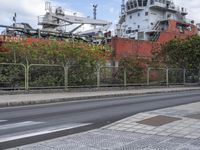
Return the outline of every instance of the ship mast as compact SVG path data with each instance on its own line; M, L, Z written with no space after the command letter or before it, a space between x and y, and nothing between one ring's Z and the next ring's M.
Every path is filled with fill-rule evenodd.
M125 0L122 0L121 9L121 14L124 15L125 13Z

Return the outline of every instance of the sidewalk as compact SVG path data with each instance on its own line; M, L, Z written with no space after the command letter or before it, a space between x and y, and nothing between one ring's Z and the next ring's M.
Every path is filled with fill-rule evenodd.
M135 115L117 122L105 127L91 131L74 135L59 138L55 139L34 144L32 144L16 148L10 149L11 150L62 150L60 149L69 150L200 150L200 102L196 103L163 109L142 113Z
M187 91L188 90L199 90L200 88L200 87L179 87L173 88L175 87L171 88L160 88L142 89L126 90L106 91L86 92L62 92L58 93L32 94L25 94L5 95L0 95L0 107L15 106L26 105L37 104L48 103L57 102L61 102L77 100L85 100L95 98L101 98L117 96L123 96L134 95L145 94L167 92Z

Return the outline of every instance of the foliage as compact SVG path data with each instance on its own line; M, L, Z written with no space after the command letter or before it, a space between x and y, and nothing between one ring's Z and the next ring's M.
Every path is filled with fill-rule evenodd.
M93 85L96 79L94 75L97 66L105 63L107 59L111 56L111 51L109 46L95 45L79 41L65 41L43 40L39 40L36 42L30 42L26 41L18 42L8 42L3 45L6 49L10 50L5 52L0 52L0 63L21 63L25 65L32 64L41 64L60 65L63 70L59 71L55 67L50 69L49 67L42 66L38 68L31 67L29 78L29 82L31 87L59 86L63 86L64 82L64 66L80 66L78 69L71 67L69 74L70 74L68 82L74 85ZM8 73L1 77L0 76L0 80L9 80L11 76L7 74L13 74L13 70L6 69ZM14 73L17 79L21 79L20 76L24 76L24 70L19 70ZM88 66L84 68L82 66ZM0 67L3 68L3 66Z
M157 53L157 59L161 60L166 64L169 66L177 67L182 68L191 68L198 69L200 66L200 37L198 36L194 36L186 39L175 39L166 43L163 45L162 46L160 53Z
M86 85L88 86L92 86L97 85L97 74L96 76L97 69L96 67L80 65L76 66L70 66L68 70L69 73L68 78L68 82L70 83L68 83L70 87L82 86Z
M96 64L100 62L104 62L111 54L110 48L105 46L100 46L77 41L73 42L67 41L65 42L49 40L41 40L41 41L29 43L24 41L25 42L10 42L3 45L7 48L11 50L5 53L1 53L0 58L0 62L10 62L16 59L17 63L26 63L26 60L27 61L32 64L58 64L65 65L66 63L71 64L82 64L92 65Z
M24 87L25 81L24 73L25 71L23 67L22 66L10 65L4 65L0 67L0 88L5 88L20 89L22 87Z
M146 82L146 72L147 66L149 63L149 61L142 58L132 57L128 57L124 58L120 60L120 64L118 64L122 67L126 68L127 74L127 83L133 84L144 83Z

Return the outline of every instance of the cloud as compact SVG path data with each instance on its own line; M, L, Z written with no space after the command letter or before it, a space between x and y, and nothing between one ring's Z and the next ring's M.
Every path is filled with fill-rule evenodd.
M195 20L196 23L200 23L200 15L198 15L200 11L200 1L198 0L188 0L190 1L186 0L174 0L175 4L178 4L176 5L182 6L186 8L188 12L188 16L187 17L188 19L192 19Z
M34 28L38 28L38 16L44 15L45 13L45 1L47 0L35 0L31 1L27 0L3 0L5 1L1 1L0 8L0 16L1 24L6 25L10 25L13 23L12 18L15 12L17 13L17 22L19 23L23 22L28 23ZM53 1L52 4L53 8L55 8L57 6L62 6L62 8L68 8L64 11L68 14L73 15L75 12L71 8L70 10L70 5L67 4L69 3L57 1ZM84 16L84 14L79 12L76 12L76 14L78 16ZM90 27L86 25L87 26L83 27L86 31L86 29L90 29ZM0 29L1 31L3 30L1 29ZM71 28L73 28L72 26Z
M37 16L38 16L45 13L45 1L43 0L36 0L32 1L24 0L4 0L6 1L1 1L0 8L0 16L1 24L4 24L9 25L13 23L12 20L13 15L16 11L17 15L17 21L20 22L27 22L36 27L37 23Z

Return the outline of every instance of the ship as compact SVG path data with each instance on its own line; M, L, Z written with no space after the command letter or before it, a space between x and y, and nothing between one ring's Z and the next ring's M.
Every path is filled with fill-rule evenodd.
M173 39L179 38L183 39L198 34L198 30L200 26L200 24L195 25L195 21L187 18L188 12L186 8L179 6L175 5L175 3L171 0L122 0L121 10L119 19L115 32L116 36L112 40L112 46L115 52L115 57L119 58L123 57L132 56L140 57L148 59L152 57L152 52L160 49L161 45Z

